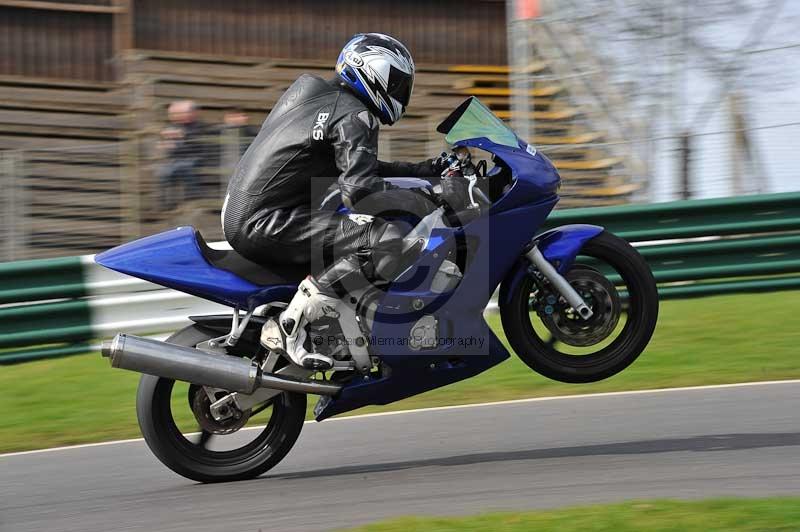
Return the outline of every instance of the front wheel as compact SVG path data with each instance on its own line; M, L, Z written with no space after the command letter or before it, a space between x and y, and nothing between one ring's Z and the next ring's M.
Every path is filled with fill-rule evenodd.
M201 482L218 482L240 480L256 477L276 465L289 451L297 439L303 426L306 410L306 395L300 393L284 392L230 420L216 422L207 410L211 400L206 390L201 386L144 374L140 381L137 396L137 413L140 427L145 440L151 450L161 462L180 475ZM199 343L213 337L195 325L180 331L167 341L175 344L194 347Z
M574 265L564 276L594 312L590 320L583 320L552 288L538 271L530 270L508 302L500 305L502 324L509 342L516 353L533 370L551 379L571 383L595 382L612 376L629 366L646 347L655 329L658 313L658 295L655 281L647 262L628 242L608 232L604 232L586 243Z

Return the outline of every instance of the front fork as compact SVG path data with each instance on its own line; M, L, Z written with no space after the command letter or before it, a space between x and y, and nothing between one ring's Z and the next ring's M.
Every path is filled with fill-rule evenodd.
M592 317L593 313L578 293L570 284L543 255L535 244L525 255L528 260L547 278L556 290L583 319L586 320Z

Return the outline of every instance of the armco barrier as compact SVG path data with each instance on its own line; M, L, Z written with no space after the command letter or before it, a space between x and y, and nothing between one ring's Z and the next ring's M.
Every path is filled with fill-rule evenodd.
M570 223L585 223L602 225L612 232L633 242L656 241L697 237L772 233L800 230L800 193L795 192L700 200L689 200L650 204L642 204L597 208L581 208L557 211L548 219L548 227Z
M657 280L661 297L690 297L726 293L800 288L800 192L757 196L600 208L583 208L555 212L548 221L548 227L571 223L595 223L635 243L652 267ZM120 331L150 334L170 332L186 324L188 315L231 311L225 307L101 268L94 263L92 256L0 264L0 364L83 353L94 348L98 340Z
M548 219L547 227L573 223L597 224L634 243L649 263L659 284L659 293L662 298L702 296L725 293L791 289L800 287L800 192L763 195L600 208L582 208L556 212Z
M0 264L0 365L84 353L96 348L99 339L110 336L120 331L145 334L155 334L173 331L189 323L188 315L230 312L229 308L106 269L94 264L93 255L62 259L29 261Z

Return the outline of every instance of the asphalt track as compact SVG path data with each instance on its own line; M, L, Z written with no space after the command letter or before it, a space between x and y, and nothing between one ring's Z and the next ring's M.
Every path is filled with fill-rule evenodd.
M297 446L283 463L256 481L200 486L175 475L154 459L141 441L65 449L39 453L0 456L0 531L255 531L310 531L346 527L392 516L412 514L464 514L503 509L528 509L653 497L697 498L716 496L800 495L800 381L792 382L566 398L401 413L307 424Z

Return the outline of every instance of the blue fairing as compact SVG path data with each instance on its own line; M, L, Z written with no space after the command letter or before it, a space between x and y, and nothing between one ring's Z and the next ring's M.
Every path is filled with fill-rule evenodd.
M589 224L571 224L554 228L539 235L535 239L537 246L548 261L555 265L559 273L564 274L570 269L577 255L586 242L600 234L604 229L603 227Z
M202 254L196 236L196 230L190 226L175 229L137 240L111 249L96 256L94 261L107 268L225 305L251 308L264 302L289 298L294 292L296 285L278 285L267 287L260 287L228 271L216 268L208 262Z
M531 198L541 198L556 194L560 186L560 177L556 169L551 162L545 155L537 151L533 156L528 150L528 145L520 139L518 147L514 148L503 145L497 144L485 138L479 138L460 141L457 145L477 148L490 152L504 161L511 169L514 180L510 190L506 194L493 204L489 215L531 203Z

